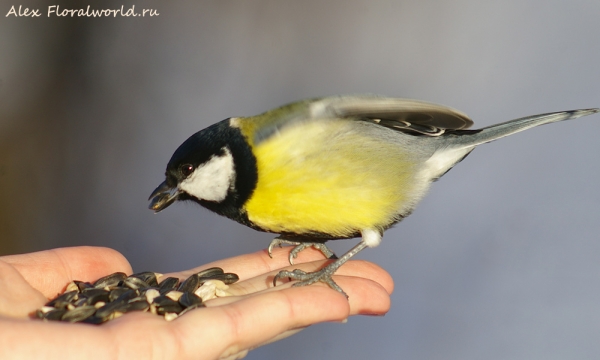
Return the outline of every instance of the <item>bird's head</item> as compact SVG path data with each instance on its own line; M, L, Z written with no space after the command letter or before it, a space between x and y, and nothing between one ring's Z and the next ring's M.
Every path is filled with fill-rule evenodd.
M149 198L151 202L149 208L157 212L161 211L177 200L192 200L204 204L205 202L220 203L236 191L236 169L232 147L238 146L232 137L230 123L225 120L198 132L193 135L180 145L171 158L166 169L166 179L152 193Z

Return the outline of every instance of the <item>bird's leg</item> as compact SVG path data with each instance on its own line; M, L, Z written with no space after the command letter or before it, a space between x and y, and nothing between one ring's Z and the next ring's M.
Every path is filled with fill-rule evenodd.
M349 296L333 281L332 276L346 261L369 245L363 240L337 260L320 270L313 272L306 272L302 270L296 269L292 271L285 270L281 271L274 277L273 282L275 287L277 280L284 278L289 278L292 280L300 280L292 286L304 286L312 284L318 281L326 283L333 289L343 294L347 297Z
M272 251L273 247L277 246L281 247L283 244L288 245L293 245L295 246L290 253L289 258L290 265L294 265L293 261L301 251L309 247L313 247L318 250L322 252L325 257L329 259L337 259L337 257L324 243L316 242L302 242L286 239L285 239L280 236L272 240L268 248L268 254L272 259Z

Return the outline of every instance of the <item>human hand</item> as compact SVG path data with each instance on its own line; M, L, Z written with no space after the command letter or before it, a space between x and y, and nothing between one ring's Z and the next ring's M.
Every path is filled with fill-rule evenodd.
M70 357L106 358L193 358L198 359L241 358L251 349L291 335L309 325L326 321L344 321L349 315L364 314L382 315L389 309L393 282L386 272L372 263L352 260L340 268L335 277L336 281L349 295L350 299L322 284L294 288L288 283L272 287L273 276L284 268L312 271L325 265L320 252L308 249L299 254L296 265L290 266L288 262L289 248L275 249L272 260L264 251L222 260L191 270L165 275L185 278L202 269L217 266L239 275L240 280L228 289L232 296L206 301L206 308L196 309L171 322L150 313L133 312L100 326L31 320L29 315L63 290L66 284L72 280L93 281L107 274L119 271L131 274L131 267L122 255L112 249L92 247L75 247L49 250L35 253L0 257L0 353L4 357L24 358L55 357L63 359ZM73 352L67 344L74 344Z

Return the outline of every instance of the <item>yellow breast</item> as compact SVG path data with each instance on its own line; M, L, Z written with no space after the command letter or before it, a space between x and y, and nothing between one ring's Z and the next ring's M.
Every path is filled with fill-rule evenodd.
M400 153L397 144L384 141L360 129L362 123L339 120L317 120L289 126L255 146L253 150L257 160L258 182L255 191L244 206L250 221L265 229L275 232L307 233L312 231L343 237L367 228L385 228L395 221L399 211L408 204L414 172L414 165Z

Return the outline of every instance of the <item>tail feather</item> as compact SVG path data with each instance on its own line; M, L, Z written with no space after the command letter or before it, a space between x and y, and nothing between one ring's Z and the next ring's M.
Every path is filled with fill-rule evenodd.
M566 111L542 114L525 117L497 124L477 130L462 130L465 132L473 132L468 136L457 136L452 142L460 148L467 147L473 147L485 143L525 130L541 125L556 122L578 118L600 112L598 108L586 109Z

